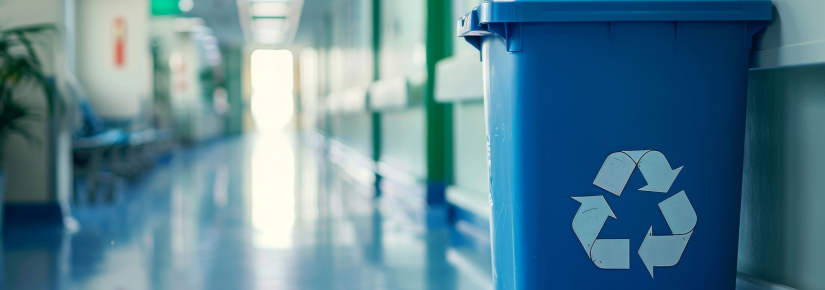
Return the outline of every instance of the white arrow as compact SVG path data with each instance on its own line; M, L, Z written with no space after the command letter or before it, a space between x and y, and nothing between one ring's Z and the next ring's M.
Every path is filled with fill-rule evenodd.
M641 172L648 183L648 185L641 188L638 190L645 191L667 193L676 178L683 167L672 169L665 156L660 151L649 151L642 156L638 162L638 166Z
M629 239L596 239L591 251L591 259L596 266L603 269L630 269L630 246Z
M618 196L620 196L636 166L636 163L632 157L623 152L616 152L609 155L604 162L595 179L593 184L610 192Z
M680 191L680 192L666 199L658 204L673 234L685 234L693 230L697 222L697 216L693 207L686 195L685 191Z
M609 217L617 218L602 195L592 196L571 197L582 204L573 220L572 225L573 229L589 257L591 256L591 249L608 216Z
M638 163L641 157L648 152L652 150L636 150L634 151L621 151L631 157L634 161L634 163Z
M653 267L658 267L673 266L678 263L687 244L693 232L692 231L682 235L652 236L652 226L651 226L639 250L639 254L646 267L653 278Z

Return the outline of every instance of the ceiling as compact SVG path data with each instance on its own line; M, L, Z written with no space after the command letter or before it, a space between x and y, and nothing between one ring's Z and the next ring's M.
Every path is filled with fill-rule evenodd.
M318 31L319 25L322 25L324 15L329 5L333 0L304 0L304 3L300 18L300 25L298 25L294 40L293 45L298 46L312 46L314 43L313 38L316 37L313 33L314 31Z
M256 34L252 19L249 11L239 11L239 6L246 7L254 2L267 1L285 1L283 0L194 0L194 7L189 12L183 13L181 17L198 17L204 19L205 25L212 29L214 34L222 45L241 46L247 44L274 44L280 46L291 46L293 42L306 43L311 41L311 34L313 25L321 22L324 13L330 0L291 0L289 15L285 17L290 21L281 43L261 43L262 39Z
M182 14L181 17L196 17L203 18L206 25L213 30L214 34L222 45L226 45L239 46L245 44L244 32L239 15L236 0L194 0L194 7L188 12Z

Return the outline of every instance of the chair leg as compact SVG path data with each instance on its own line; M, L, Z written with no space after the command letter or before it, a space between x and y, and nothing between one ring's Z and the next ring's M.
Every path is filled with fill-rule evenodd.
M87 186L87 202L91 204L95 203L96 199L96 194L98 182L98 176L100 168L102 153L103 153L101 147L93 150L90 160L88 168L87 179L86 178Z

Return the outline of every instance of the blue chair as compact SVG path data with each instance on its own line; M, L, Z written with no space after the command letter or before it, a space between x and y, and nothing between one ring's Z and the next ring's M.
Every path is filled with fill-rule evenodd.
M86 98L86 94L79 82L70 78L67 84L78 103L78 119L75 126L73 142L73 156L76 181L85 178L87 202L94 203L97 199L98 190L104 190L104 198L108 201L112 201L116 198L115 193L118 182L123 179L135 179L142 173L154 166L155 162L160 155L168 150L172 135L165 130L159 132L151 128L146 128L129 132L121 128L107 128L107 123L95 111ZM75 192L74 198L76 202L80 201L79 192Z

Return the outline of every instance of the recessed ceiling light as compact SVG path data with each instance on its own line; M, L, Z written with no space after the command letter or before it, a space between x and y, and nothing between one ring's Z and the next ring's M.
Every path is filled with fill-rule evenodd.
M290 0L251 0L248 2L253 3L286 3L293 2Z
M181 12L188 12L192 10L194 6L194 1L192 0L180 0L178 3L178 7Z
M287 16L288 12L289 5L285 2L275 3L277 2L265 2L261 3L255 3L251 5L251 13L253 17L283 17Z

